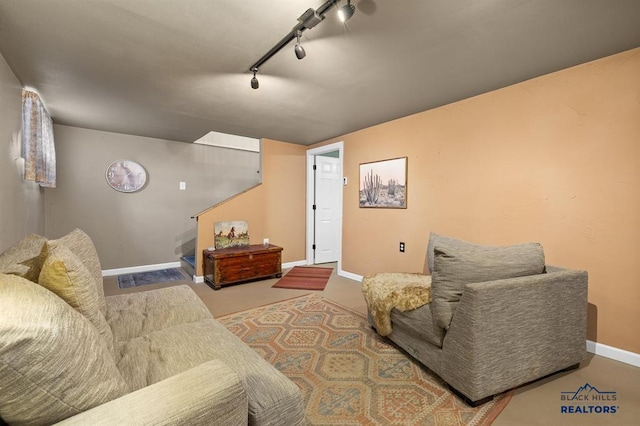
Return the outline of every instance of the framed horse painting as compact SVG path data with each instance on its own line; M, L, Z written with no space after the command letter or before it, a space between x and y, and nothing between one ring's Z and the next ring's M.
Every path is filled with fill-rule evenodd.
M241 247L249 245L249 240L248 223L245 221L229 221L225 222L215 222L214 227L214 238L215 248L218 249L233 247Z

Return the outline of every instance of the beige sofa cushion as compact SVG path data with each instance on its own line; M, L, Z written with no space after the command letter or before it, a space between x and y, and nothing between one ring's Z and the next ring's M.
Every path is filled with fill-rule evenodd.
M299 419L304 417L302 411L303 405L299 388L252 349L214 318L187 324L177 325L117 344L117 350L120 354L118 367L131 389L136 390L163 380L208 361L217 359L222 361L241 378L244 384L249 402L249 424L298 424L292 421L287 423L287 419Z
M37 283L44 257L42 253L44 245L47 240L45 237L35 234L31 234L21 240L0 255L0 273L12 274L20 276Z
M449 326L466 284L504 279L539 274L545 272L545 262L543 250L540 244L534 243L526 243L507 247L486 247L462 248L458 246L434 246L435 255L432 279L432 310L436 326L446 330Z
M206 306L193 290L188 285L182 285L134 293L130 293L106 297L107 307L106 319L113 333L115 342L122 342L176 325L194 322L204 319L211 318L211 314Z
M109 350L113 353L113 334L102 313L99 309L99 298L94 279L82 262L64 245L59 240L47 242L47 256L43 264L39 280L39 284L46 288L61 298L89 320L96 328L106 343Z
M103 283L102 270L101 264L95 247L91 239L86 233L81 230L76 228L71 232L55 241L62 243L74 253L82 262L89 271L94 279L98 294L98 300L99 308L104 316L106 313L106 308Z
M11 275L0 274L0 399L0 417L9 424L51 424L128 393L128 388L119 372L107 347L96 330L86 318L45 288L23 278Z

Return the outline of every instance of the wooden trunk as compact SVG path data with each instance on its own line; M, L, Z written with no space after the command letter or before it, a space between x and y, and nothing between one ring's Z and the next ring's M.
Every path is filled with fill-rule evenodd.
M282 277L282 265L281 256L282 248L271 244L265 245L260 244L240 247L203 251L204 261L204 279L209 286L217 290L225 285L272 277Z

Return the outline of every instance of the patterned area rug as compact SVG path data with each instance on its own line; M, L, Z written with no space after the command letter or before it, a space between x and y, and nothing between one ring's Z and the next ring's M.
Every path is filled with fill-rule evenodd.
M119 288L128 288L150 284L174 281L186 279L185 275L177 268L166 269L144 272L118 275L117 279Z
M305 267L295 266L272 287L277 288L299 289L306 290L324 290L330 276L333 271L333 268L314 267Z
M303 390L308 425L489 425L508 403L511 394L504 394L477 408L471 408L450 392L443 381L371 330L364 316L318 295L306 295L301 297L217 318L230 330L298 385Z

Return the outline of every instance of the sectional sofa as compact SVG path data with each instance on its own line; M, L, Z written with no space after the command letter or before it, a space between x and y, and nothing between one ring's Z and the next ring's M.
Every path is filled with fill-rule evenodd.
M88 425L115 424L138 425L301 425L305 423L304 406L300 389L211 316L210 312L188 285L108 297L104 295L100 260L92 241L86 233L77 229L58 239L50 240L38 235L28 236L0 255L0 419L11 425Z

